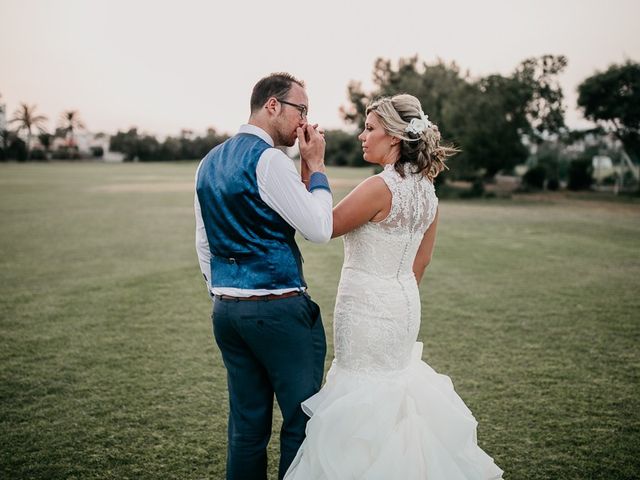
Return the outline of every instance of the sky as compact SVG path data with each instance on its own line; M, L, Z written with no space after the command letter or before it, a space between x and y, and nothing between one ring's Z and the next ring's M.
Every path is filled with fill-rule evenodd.
M474 78L493 73L510 74L524 58L557 53L568 57L569 65L560 78L567 106L566 122L573 128L590 127L575 106L579 82L614 63L640 60L640 0L443 0L435 1L323 0L220 1L188 0L0 0L0 99L10 117L21 102L37 105L38 112L49 117L49 129L53 131L63 110L78 110L88 130L112 133L135 126L142 131L162 136L178 134L184 127L202 133L210 126L221 132L232 133L249 118L249 93L258 79L274 71L288 71L306 82L310 105L309 120L327 128L351 128L342 121L338 108L347 105L347 87L350 81L361 81L366 92L374 88L371 77L375 58L382 57L393 61L415 55L428 63L454 61Z

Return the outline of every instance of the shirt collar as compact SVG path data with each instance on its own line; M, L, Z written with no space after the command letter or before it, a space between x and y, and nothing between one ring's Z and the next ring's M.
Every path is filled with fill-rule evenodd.
M272 147L274 146L274 142L270 135L266 133L263 129L254 125L248 124L243 124L239 129L238 133L242 133L251 134L255 135L262 139L266 142Z

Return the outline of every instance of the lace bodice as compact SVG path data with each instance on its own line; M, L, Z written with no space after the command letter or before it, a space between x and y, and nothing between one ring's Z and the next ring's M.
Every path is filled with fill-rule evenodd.
M438 202L433 185L425 176L411 174L405 166L405 176L401 177L390 164L378 175L384 180L392 195L392 203L389 215L381 222L370 222L346 234L344 238L345 256L334 316L334 338L337 364L343 368L358 372L390 372L404 367L409 362L411 350L416 339L420 321L420 304L417 286L412 267L416 254L425 232L435 217Z
M424 176L411 174L407 165L405 169L405 178L401 177L390 164L379 175L385 182L392 194L392 203L390 212L386 218L379 222L370 222L346 234L344 238L345 252L344 268L351 268L364 271L380 277L396 277L412 274L412 266L419 246L425 232L434 219L438 203L433 184Z

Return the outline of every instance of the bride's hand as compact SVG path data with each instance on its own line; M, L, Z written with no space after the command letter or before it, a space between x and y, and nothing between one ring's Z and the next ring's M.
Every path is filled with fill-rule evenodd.
M310 173L317 172L325 172L325 167L324 163L325 143L323 134L311 125L307 124L302 127L298 127L297 131L301 160L305 163Z

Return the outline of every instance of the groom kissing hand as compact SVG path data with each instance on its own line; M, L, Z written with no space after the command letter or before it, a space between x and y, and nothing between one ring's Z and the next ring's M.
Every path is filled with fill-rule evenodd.
M229 393L228 445L226 479L231 480L265 480L267 468L266 448L271 434L274 394L282 413L283 423L280 438L279 478L283 477L303 440L307 418L299 404L319 390L322 382L326 343L319 307L309 296L302 268L302 258L294 237L296 231L312 242L327 243L332 235L332 196L324 166L325 141L322 131L307 123L308 100L303 82L286 73L276 73L261 79L252 90L249 122L241 127L236 135L212 149L197 168L195 204L196 224L196 246L200 267L213 300L213 331L226 368ZM299 142L302 176L298 173L292 160L275 146L294 146L296 138Z

